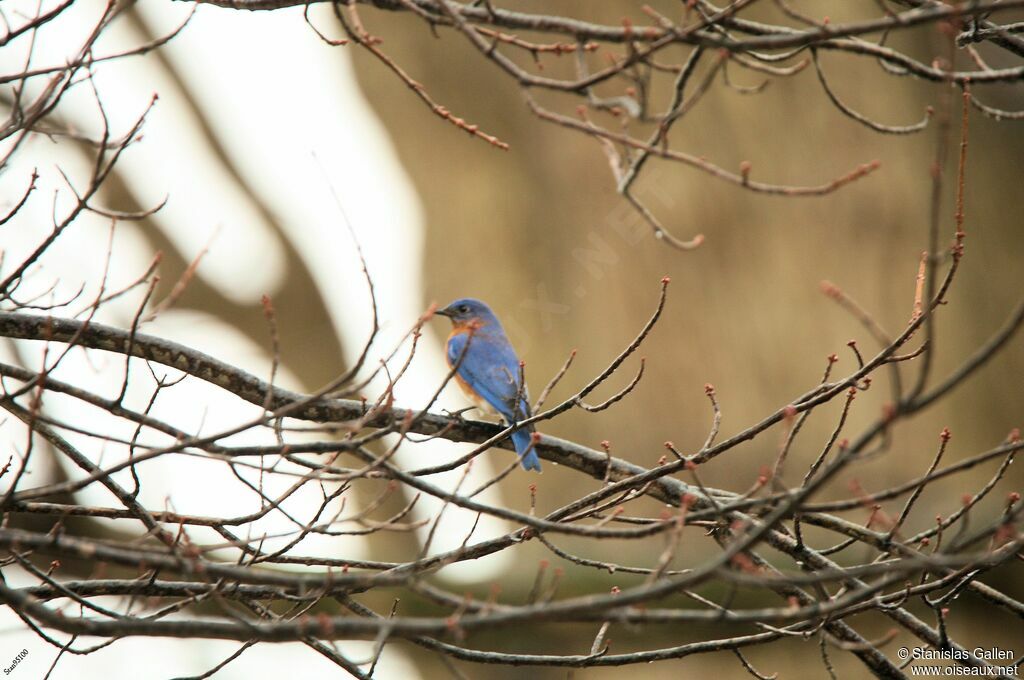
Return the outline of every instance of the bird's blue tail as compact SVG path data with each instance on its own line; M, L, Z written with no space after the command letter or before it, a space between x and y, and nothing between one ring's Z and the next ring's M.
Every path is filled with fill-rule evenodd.
M529 470L541 471L541 466L538 455L535 450L530 450L531 442L531 432L526 429L522 429L514 432L511 436L515 449L520 458L520 461L524 469Z

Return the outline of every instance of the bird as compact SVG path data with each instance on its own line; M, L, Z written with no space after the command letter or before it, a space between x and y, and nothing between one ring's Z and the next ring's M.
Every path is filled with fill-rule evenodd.
M446 344L446 359L450 368L455 368L455 381L478 408L495 411L510 425L531 417L528 394L525 384L520 386L521 363L497 317L485 303L473 298L460 298L435 313L450 318L452 329ZM542 468L533 444L535 428L530 424L512 433L511 439L524 469L538 471Z

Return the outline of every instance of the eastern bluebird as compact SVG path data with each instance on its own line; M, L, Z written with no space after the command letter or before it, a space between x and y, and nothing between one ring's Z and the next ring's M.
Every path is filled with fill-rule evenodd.
M531 416L526 386L519 387L520 362L500 322L488 306L479 300L466 298L455 301L436 313L450 318L453 328L446 345L446 359L451 368L461 359L454 377L467 396L479 407L495 411L510 425ZM529 425L514 432L510 437L524 469L540 471L541 467L537 453L530 448L534 427ZM516 405L517 396L520 403Z

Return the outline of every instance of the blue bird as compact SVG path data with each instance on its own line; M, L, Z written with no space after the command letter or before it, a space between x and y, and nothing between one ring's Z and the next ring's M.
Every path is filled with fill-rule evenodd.
M458 366L455 376L456 381L469 398L481 409L496 411L509 425L531 416L526 387L519 385L520 362L499 320L485 303L470 297L455 301L436 313L450 318L453 329L447 341L446 356L449 367ZM524 469L540 471L541 467L537 453L531 448L533 426L529 425L512 433L511 438Z

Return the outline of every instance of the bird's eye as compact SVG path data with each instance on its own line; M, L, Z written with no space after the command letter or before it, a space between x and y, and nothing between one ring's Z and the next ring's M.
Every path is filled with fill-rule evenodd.
M470 308L466 305L461 305L458 310L462 313L468 313Z

